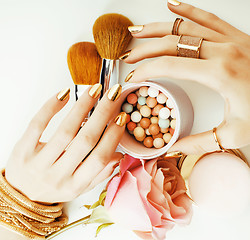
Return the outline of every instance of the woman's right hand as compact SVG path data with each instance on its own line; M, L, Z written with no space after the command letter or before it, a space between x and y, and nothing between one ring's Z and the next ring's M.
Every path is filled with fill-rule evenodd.
M169 1L168 6L171 11L193 21L185 21L180 24L179 30L179 34L196 37L204 38L200 51L200 59L196 59L183 57L176 57L177 52L176 49L179 36L171 35L173 22L152 23L144 25L134 26L130 29L134 38L140 39L147 38L155 38L155 39L137 46L121 57L127 63L132 64L147 58L158 58L142 64L125 78L130 82L138 82L161 77L167 77L179 79L196 81L209 87L220 93L223 97L225 101L225 109L224 120L218 127L216 132L222 147L227 148L239 148L244 146L250 144L250 67L250 36L235 28L215 15L202 10L185 3L180 3L174 0ZM212 151L219 150L217 145L214 139L212 130L206 132L184 138L180 140L168 150L171 151L180 151L187 154L201 154Z
M16 189L33 201L48 203L63 202L71 201L82 193L91 189L99 183L111 175L117 164L124 155L115 151L125 129L126 114L121 114L119 119L113 119L113 115L117 112L120 105L119 101L116 101L121 90L121 86L117 84L106 94L98 104L90 118L80 130L81 125L85 118L98 100L101 85L93 85L92 91L86 90L60 125L57 130L48 143L41 143L40 139L43 132L53 116L65 106L69 99L69 94L63 99L59 99L58 94L49 99L32 120L24 134L15 146L5 170L5 175L8 182ZM93 94L93 88L99 89Z

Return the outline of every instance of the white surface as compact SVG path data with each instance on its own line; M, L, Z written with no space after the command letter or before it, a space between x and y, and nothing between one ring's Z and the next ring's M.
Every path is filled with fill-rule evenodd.
M0 0L0 69L1 89L0 100L1 106L0 167L4 166L15 143L21 135L32 117L39 108L51 95L68 86L73 89L73 84L67 67L66 56L68 48L77 41L93 41L92 34L92 26L96 18L104 13L115 12L123 14L130 18L136 24L143 24L155 21L173 21L176 17L166 8L164 0L128 0L124 1L116 0L39 0ZM223 220L212 217L195 208L193 220L189 227L181 228L177 227L167 234L167 240L183 239L188 240L215 240L223 239L232 240L239 239L244 240L249 238L250 210L243 215L233 219ZM194 106L195 114L195 120L192 134L210 129L219 124L223 117L223 102L221 97L213 91L193 82L174 81L184 88L190 97ZM205 0L201 1L189 0L188 2L204 9L215 13L235 26L250 34L250 25L249 16L250 2L245 0L230 1L226 0ZM138 239L134 234L116 226L111 227L102 231L98 238L94 238L96 226L88 226L83 229L81 226L56 238L61 240L72 239L122 239ZM104 185L104 183L93 191L80 197L68 205L70 221L88 214L81 206L93 202ZM45 139L49 138L57 125L74 102L72 98L68 105L51 123L45 135ZM135 67L121 63L121 81ZM244 152L250 158L250 147L245 147ZM133 46L144 40L133 41Z

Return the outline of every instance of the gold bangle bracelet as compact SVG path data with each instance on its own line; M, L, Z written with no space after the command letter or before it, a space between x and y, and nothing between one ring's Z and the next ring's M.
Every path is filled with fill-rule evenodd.
M35 210L42 213L42 212L46 213L51 212L55 213L56 212L60 212L63 207L63 205L62 203L58 203L51 205L44 205L36 203L30 200L26 197L13 188L7 181L5 178L5 171L3 168L0 175L0 187L2 187L2 189L6 189L6 194L11 195L11 199L12 197L15 201L16 200L26 208L27 208L34 211Z
M6 171L2 170L0 176L0 225L8 229L26 237L30 239L43 240L50 234L54 232L59 230L67 224L68 220L67 216L63 214L62 209L63 206L62 203L57 203L49 206L33 202L29 199L17 191L9 184L5 178L5 172Z

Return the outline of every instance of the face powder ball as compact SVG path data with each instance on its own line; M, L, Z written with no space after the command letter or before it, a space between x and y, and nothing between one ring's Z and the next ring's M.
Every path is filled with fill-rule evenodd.
M176 117L175 109L172 109L171 112L170 116L173 118L177 118Z
M158 124L160 128L165 129L169 127L170 123L169 119L159 119Z
M158 124L151 124L149 127L149 131L152 135L156 135L160 132L160 128L159 128Z
M146 137L143 142L144 145L148 148L154 147L153 146L153 138L151 137Z
M172 122L170 124L171 128L175 129L176 127L176 120L174 119L170 121Z
M127 114L126 119L126 124L130 122L131 120L131 118L129 114Z
M174 104L171 99L168 98L166 102L166 106L171 109L174 108Z
M163 138L163 134L161 132L157 133L159 134L153 135L153 139L158 138Z
M151 117L150 119L152 124L158 124L159 119L157 118L159 117Z
M161 138L157 138L155 139L154 139L153 143L154 147L158 149L163 147L164 145L164 140Z
M138 98L138 104L140 104L142 106L146 104L146 98L141 96Z
M146 103L148 107L153 108L157 105L157 101L156 98L150 97L149 96L146 100Z
M160 104L159 104L155 106L152 111L152 115L154 116L158 116L159 114L159 112L164 106Z
M160 130L163 134L168 133L169 129L170 128L161 128Z
M141 127L137 127L133 130L135 131L133 132L136 139L141 142L142 141L143 141L146 136L144 129Z
M159 90L153 87L149 87L148 90L148 95L153 98L156 98L158 96L159 92Z
M142 117L142 116L139 111L134 111L131 115L131 120L136 123L139 123Z
M143 97L147 97L148 95L148 87L144 86L142 87L140 87L139 92L139 94Z
M132 105L128 103L124 103L122 106L122 111L124 111L126 113L131 113L133 110L133 106Z
M164 140L166 144L169 143L172 137L173 136L169 133L165 133L163 136L163 140Z
M159 117L162 119L168 119L170 116L170 110L168 108L164 107L165 108L161 108L159 112Z
M148 128L146 129L145 130L146 135L151 135L151 133L150 133Z
M128 127L126 128L130 131L132 131L137 127L136 123L132 122L129 122L126 126Z
M157 102L160 104L165 104L167 100L167 98L165 94L161 93L157 96Z
M175 129L171 128L169 128L169 131L172 136L174 135L174 133Z
M146 129L150 126L151 122L149 118L142 118L140 122L141 127L145 129Z
M134 93L130 93L127 97L127 102L133 105L133 104L137 103L137 99L138 99L137 95Z
M145 105L141 107L140 112L143 117L149 117L151 114L151 109L147 106Z

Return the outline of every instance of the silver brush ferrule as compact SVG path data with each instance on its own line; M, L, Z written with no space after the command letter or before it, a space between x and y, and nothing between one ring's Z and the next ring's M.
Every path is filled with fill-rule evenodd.
M103 96L108 89L118 83L119 75L119 60L117 60L103 59L101 74L101 78L100 82L102 85L102 90L100 98Z
M75 85L75 97L76 101L77 101L89 86L90 85ZM95 107L94 106L88 114L88 116L84 119L83 124L85 123L93 112Z

